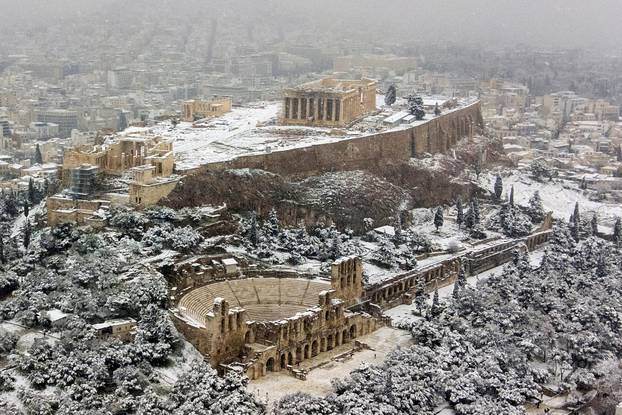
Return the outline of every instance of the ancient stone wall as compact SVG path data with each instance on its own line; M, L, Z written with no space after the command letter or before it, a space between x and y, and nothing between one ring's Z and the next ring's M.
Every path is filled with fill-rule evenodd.
M427 153L443 153L456 144L458 140L471 136L478 127L482 127L481 104L477 102L466 107L449 112L422 124L401 130L391 131L329 143L257 155L241 156L227 162L210 163L196 169L183 172L189 174L199 174L207 170L214 170L248 168L260 169L287 176L304 177L318 174L329 171L358 170L366 170L382 166L384 161L407 161L411 158Z

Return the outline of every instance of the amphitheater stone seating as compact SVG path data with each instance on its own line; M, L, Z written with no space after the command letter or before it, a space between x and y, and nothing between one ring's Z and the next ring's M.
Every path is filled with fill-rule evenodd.
M318 304L319 293L331 289L328 283L299 279L257 278L251 279L223 281L201 287L191 291L184 295L178 304L186 310L182 312L189 317L200 322L204 322L204 316L213 310L214 299L220 297L228 301L231 307L243 307L246 311L248 320L265 321L280 320L294 315Z

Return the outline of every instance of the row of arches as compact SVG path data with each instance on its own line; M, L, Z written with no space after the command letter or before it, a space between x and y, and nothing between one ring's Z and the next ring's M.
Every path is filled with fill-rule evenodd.
M308 359L315 357L324 352L329 351L343 344L351 341L358 336L357 324L353 324L349 327L332 333L327 336L314 339L314 340L299 346L294 350L282 351L277 358L271 357L266 360L264 373L282 370Z

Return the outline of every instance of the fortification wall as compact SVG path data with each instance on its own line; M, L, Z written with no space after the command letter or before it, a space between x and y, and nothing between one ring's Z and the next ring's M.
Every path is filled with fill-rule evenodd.
M330 171L357 170L365 170L381 166L384 161L407 161L411 158L427 153L444 153L461 139L472 136L475 128L482 127L481 106L479 101L466 107L449 112L422 124L401 130L385 132L336 142L255 155L241 156L227 162L209 163L196 169L183 172L187 174L199 174L208 170L251 168L264 170L287 176L304 177Z

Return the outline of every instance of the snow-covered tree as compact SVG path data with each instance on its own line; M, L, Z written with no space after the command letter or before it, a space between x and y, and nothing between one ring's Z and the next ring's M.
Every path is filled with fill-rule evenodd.
M248 233L248 238L251 243L253 246L257 246L259 243L259 235L257 221L257 217L256 213L252 212L250 220L250 225Z
M435 289L434 293L431 307L430 312L431 316L434 317L438 316L440 312L440 301L439 296L438 289Z
M438 207L435 213L434 220L434 224L436 228L437 233L441 227L442 227L444 222L443 211L441 207Z
M501 196L503 192L503 182L501 176L497 175L495 180L494 187L494 194L496 199L499 200L501 199Z
M612 239L616 244L620 244L621 241L622 243L622 220L618 217L615 221L613 230Z
M30 245L31 235L32 230L31 229L31 225L29 220L26 220L23 229L22 234L23 232L23 238L22 240L24 248L28 249L29 245Z
M591 234L595 236L598 235L598 218L596 213L594 213L590 222Z
M388 88L385 95L385 104L390 107L391 106L396 102L397 96L397 91L396 86L393 84L388 87Z
M438 104L438 102L435 103L434 113L436 117L440 116L442 111L441 110Z
M276 210L272 208L269 214L267 223L265 225L268 234L274 237L279 235L280 229L280 224Z
M570 219L569 224L570 231L574 239L578 242L580 238L581 228L581 219L579 206L579 202L576 202L575 206L574 211Z
M39 144L36 144L35 151L35 164L43 165L43 159Z
M527 212L531 219L533 223L540 223L544 220L545 214L543 204L540 196L539 191L536 190L528 201Z
M544 178L551 178L552 175L550 170L543 159L536 159L531 163L530 168L532 177L537 181L541 181Z
M465 221L462 203L460 198L458 198L456 202L456 209L457 213L456 218L456 224L457 222L459 229L464 222L464 219Z
M408 110L410 114L415 116L416 120L423 120L425 117L425 112L423 104L423 100L420 96L410 95L408 98Z

